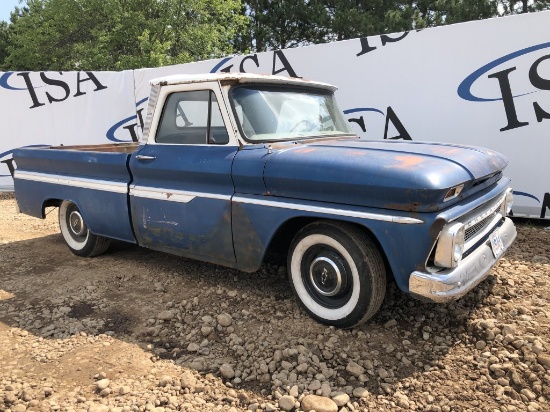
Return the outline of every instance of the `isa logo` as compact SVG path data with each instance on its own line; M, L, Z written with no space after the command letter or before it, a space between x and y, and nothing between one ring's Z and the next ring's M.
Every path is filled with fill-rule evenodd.
M546 42L518 50L491 61L474 71L461 82L457 90L459 97L467 101L479 103L501 102L506 122L499 130L503 132L529 126L535 122L539 123L550 118L550 105L548 105L550 94L550 42ZM545 193L541 199L532 194L514 190L514 195L530 198L541 204L540 218L545 218L547 209L550 209L550 193ZM479 92L490 82L498 87L499 95L488 95ZM520 107L521 118L517 112ZM531 113L530 118L527 113Z
M411 136L401 121L392 107L388 106L385 112L379 109L371 107L361 107L344 110L343 112L347 117L349 122L358 126L360 130L357 134L361 135L367 132L367 122L364 117L373 115L378 116L380 115L385 117L385 121L383 139L396 140L413 140Z
M92 92L98 92L109 88L102 84L95 74L91 72L77 72L75 78L74 73L54 72L6 72L0 78L0 87L11 92L26 92L29 97L30 109L35 109L85 95L83 85L93 84L93 88Z
M144 125L143 111L146 109L148 98L146 97L136 103L136 115L133 115L119 121L109 128L106 133L106 138L110 141L117 143L139 142Z
M0 178L5 177L11 176L13 177L15 169L14 161L13 157L13 153L15 149L13 149L0 153L0 164L5 165L7 169L2 170L0 166ZM25 147L44 147L49 146L44 144L39 144L35 145L23 146ZM7 171L10 174L6 174Z
M543 91L550 92L550 53L540 56L539 51L549 51L550 41L519 50L496 59L479 68L465 78L458 87L457 94L464 100L483 103L501 101L502 103L507 122L499 131L503 132L527 126L534 121L539 122L550 118L550 107L543 108L535 96L531 99L523 98L520 104L532 103L533 117L519 119L517 107L520 102L520 98ZM477 86L489 80L498 83L500 95L496 96L483 96L473 91ZM530 90L518 89L524 87L526 78L529 82Z
M262 60L256 53L251 55L243 56L228 57L223 59L219 62L211 69L210 73L215 73L219 72L224 73L236 72L245 73L269 73L273 75L285 74L291 77L299 77L287 57L282 50L274 50L276 51L264 53ZM270 53L272 54L272 59L266 56Z

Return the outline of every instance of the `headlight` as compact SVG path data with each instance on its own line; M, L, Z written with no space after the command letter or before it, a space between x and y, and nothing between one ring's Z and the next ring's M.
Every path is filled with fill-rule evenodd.
M462 226L455 236L454 242L453 257L454 262L457 263L462 259L462 257L464 249L464 235L465 233L464 226Z
M451 268L456 267L462 258L464 250L464 245L465 229L463 223L452 223L444 228L440 235L436 249L434 262L436 266Z
M511 212L514 198L513 195L513 190L510 188L508 188L505 193L505 198L501 206L501 214L504 216L508 216Z

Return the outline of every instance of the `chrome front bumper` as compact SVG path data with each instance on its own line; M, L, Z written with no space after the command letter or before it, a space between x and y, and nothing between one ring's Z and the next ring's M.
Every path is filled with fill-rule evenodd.
M435 273L429 273L416 271L411 274L409 281L409 290L411 295L416 298L425 301L440 303L446 302L460 298L471 290L479 283L486 278L492 268L511 245L516 237L517 233L514 224L509 218L505 218L504 223L492 232L498 232L505 248L498 258L495 258L491 248L489 240L471 252L467 257L462 260L456 268L443 270Z

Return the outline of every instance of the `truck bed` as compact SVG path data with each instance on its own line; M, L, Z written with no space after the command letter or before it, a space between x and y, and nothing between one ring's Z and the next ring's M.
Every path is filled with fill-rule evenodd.
M128 166L129 158L137 147L137 143L123 144L91 145L23 148L14 150L14 157L16 165L14 180L17 202L22 212L37 217L44 218L46 206L59 206L61 200L69 200L81 206L80 211L92 233L131 242L135 242L130 220L130 212L128 206L128 186L132 179Z

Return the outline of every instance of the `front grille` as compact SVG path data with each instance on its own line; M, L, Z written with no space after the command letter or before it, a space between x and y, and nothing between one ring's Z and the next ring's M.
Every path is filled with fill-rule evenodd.
M435 272L443 268L453 268L457 265L452 258L457 232L452 232L457 230L462 224L464 229L464 249L462 257L464 259L477 248L484 243L487 243L490 234L502 222L504 217L501 212L502 206L505 199L505 192L502 195L464 214L457 219L448 221L447 226L443 228L437 241L426 263L428 270ZM458 222L459 226L454 225Z
M478 222L474 223L472 226L466 225L465 234L465 240L466 242L470 239L472 238L478 233L484 230L491 222L495 217L497 213L495 212L494 212Z

